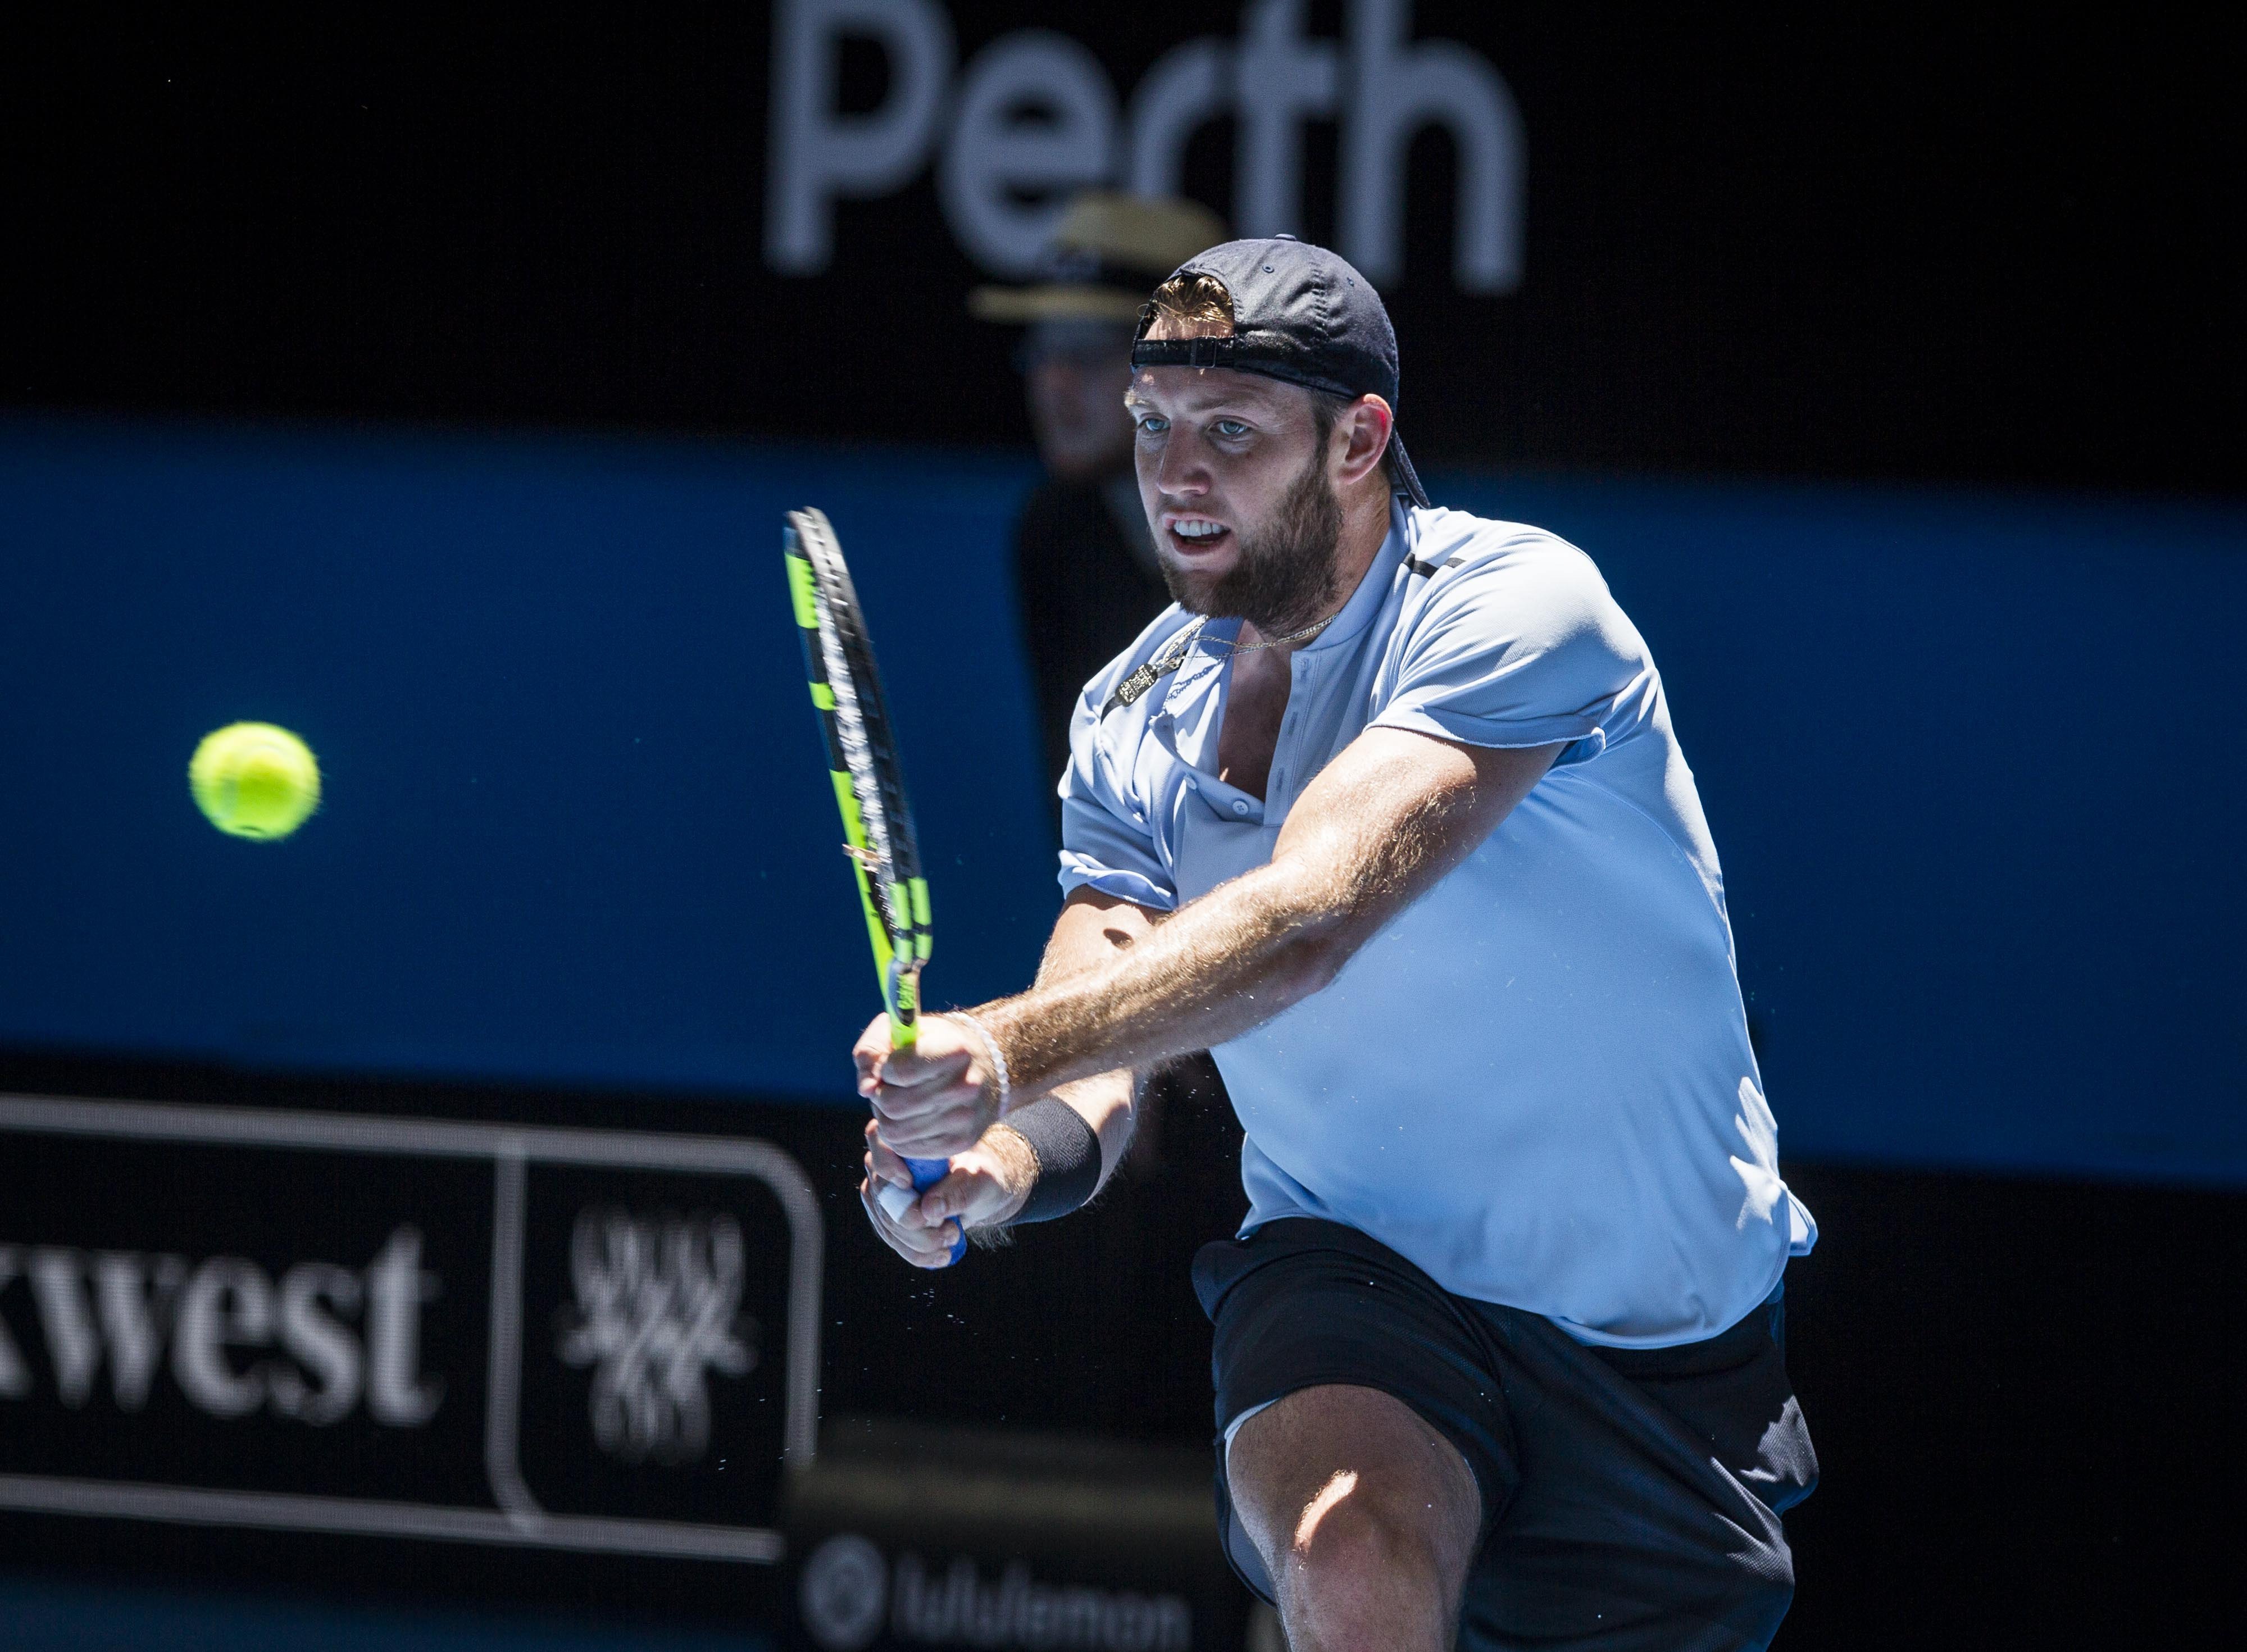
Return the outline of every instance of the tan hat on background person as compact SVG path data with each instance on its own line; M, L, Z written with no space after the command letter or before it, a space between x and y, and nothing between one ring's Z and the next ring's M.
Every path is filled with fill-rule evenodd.
M1075 197L1055 229L1047 254L1045 280L1025 287L980 286L970 293L970 313L987 321L1021 324L1053 320L1136 322L1152 289L1187 260L1231 237L1227 226L1215 213L1189 200L1137 196L1108 191L1088 191Z

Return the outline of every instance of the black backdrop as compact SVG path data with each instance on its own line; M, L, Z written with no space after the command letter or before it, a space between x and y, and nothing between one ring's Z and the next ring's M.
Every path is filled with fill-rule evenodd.
M1434 131L1414 145L1404 278L1392 294L1405 345L1405 412L1428 458L2206 489L2236 483L2241 332L2228 233L2246 148L2235 103L2242 53L2218 21L2089 14L1693 13L1613 5L1492 7L1421 1L1417 31L1464 41L1503 73L1521 108L1527 163L1525 281L1511 295L1462 297L1447 280L1453 155ZM396 9L347 4L243 13L20 7L0 26L9 325L0 393L23 405L511 420L979 442L1025 437L1005 347L961 309L977 274L946 230L928 173L884 198L840 203L834 266L816 277L772 275L761 255L771 26L767 7ZM1064 23L1127 91L1166 46L1239 27L1234 8L1164 3L1070 10ZM1231 125L1204 127L1187 153L1187 184L1220 209L1231 205ZM997 35L1056 19L1035 3L954 5L961 61ZM1335 126L1307 135L1305 232L1334 231ZM842 57L843 106L872 107L888 89L881 53L853 44ZM1340 0L1309 6L1312 34L1341 28Z
M1444 281L1451 157L1442 138L1420 140L1398 315L1414 441L1440 461L2233 491L2241 417L2236 262L2223 250L2242 163L2238 51L2214 22L1782 13L1716 19L1612 6L1419 7L1419 31L1468 40L1505 74L1522 107L1528 161L1526 278L1515 294L1464 297ZM427 15L344 4L250 19L20 7L0 27L9 252L0 393L18 408L493 421L983 443L1025 437L1004 347L962 315L976 272L946 233L929 181L839 209L837 263L817 278L774 276L760 256L770 22L762 6L585 18L546 9ZM1827 1485L1794 1519L1805 1587L1786 1638L1793 1645L2212 1643L2238 1618L2230 1578L2244 1210L2238 1195L1791 1164L1827 1237L1790 1279L1797 1372L1826 1464ZM857 1307L829 1343L827 1404L1195 1437L1203 1430L1199 1334L1183 1288L1119 1328L1072 1295L1092 1241L1055 1228L935 1307L911 1277L881 1265L839 1203L829 1277ZM205 1539L17 1520L20 1562L155 1564L201 1577L304 1574L388 1589L477 1587L474 1552L443 1552L413 1567L328 1539ZM302 1086L22 1058L7 1063L10 1087L304 1103ZM1234 19L1170 4L1069 19L1127 87L1164 46ZM557 1561L544 1592L598 1603L693 1604L689 1583ZM361 1087L331 1093L335 1104L489 1114L522 1102ZM1171 1373L1152 1393L1117 1393L1107 1356L1135 1334ZM1189 152L1188 182L1227 205L1227 133L1213 127ZM1335 139L1310 138L1308 232L1328 232ZM963 57L1039 8L955 8ZM991 1328L1045 1300L1034 1358L999 1357ZM830 1189L850 1156L841 1124L796 1144ZM884 95L879 60L849 53L843 79L855 107ZM614 1104L541 1097L540 1116L616 1122ZM678 1102L636 1116L709 1128L741 1116Z

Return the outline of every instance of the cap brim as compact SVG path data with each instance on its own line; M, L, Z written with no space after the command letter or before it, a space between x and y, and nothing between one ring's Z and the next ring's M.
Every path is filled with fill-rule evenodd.
M1045 320L1088 320L1136 322L1146 301L1144 296L1099 285L1055 283L1020 288L982 286L972 290L967 302L971 314L982 320L1004 323L1030 323Z
M1392 426L1389 451L1394 461L1397 486L1395 491L1410 499L1413 503L1423 509L1432 509L1431 502L1406 452L1401 436Z

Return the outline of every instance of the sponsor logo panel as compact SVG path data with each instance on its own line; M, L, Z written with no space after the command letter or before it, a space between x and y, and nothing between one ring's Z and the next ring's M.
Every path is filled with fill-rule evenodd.
M792 1159L765 1143L0 1096L0 1130L18 1177L0 1246L0 1507L754 1560L775 1560L782 1465L809 1460L814 1437L820 1231L811 1192Z
M1240 1651L1251 1630L1250 1597L1229 1569L1219 1543L1205 1451L1019 1429L950 1425L847 1414L831 1419L826 1451L789 1488L791 1644L828 1652L938 1648L1110 1649Z

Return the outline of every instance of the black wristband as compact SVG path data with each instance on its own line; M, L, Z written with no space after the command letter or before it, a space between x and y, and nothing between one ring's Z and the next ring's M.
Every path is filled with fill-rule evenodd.
M1102 1165L1102 1150L1096 1133L1077 1111L1056 1098L1046 1096L1007 1114L1002 1122L1029 1144L1038 1168L1026 1202L1007 1225L1049 1220L1067 1214L1085 1204L1097 1189Z

